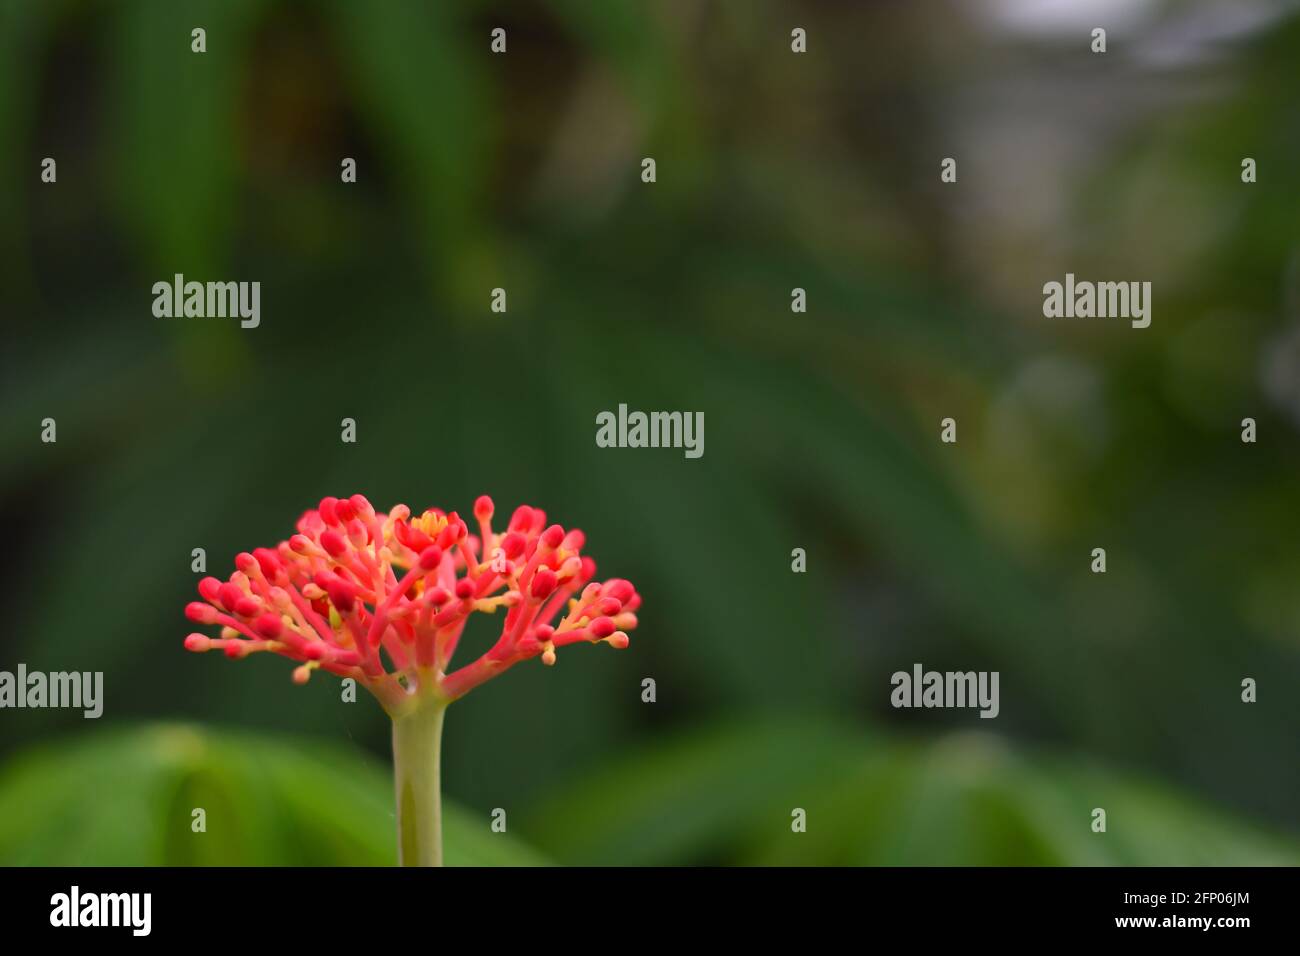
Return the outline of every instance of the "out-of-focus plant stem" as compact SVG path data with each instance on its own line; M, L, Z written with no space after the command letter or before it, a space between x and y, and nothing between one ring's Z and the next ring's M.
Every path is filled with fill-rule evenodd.
M425 698L409 711L393 716L393 752L399 863L403 866L442 866L442 853L440 770L441 737L447 700L439 698Z

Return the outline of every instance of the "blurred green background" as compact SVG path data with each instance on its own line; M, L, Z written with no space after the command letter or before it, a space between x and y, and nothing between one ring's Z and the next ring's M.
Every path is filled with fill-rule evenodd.
M1295 863L1300 860L1300 509L1296 508L1300 451L1300 20L1292 3L1006 0L971 2L356 2L0 0L0 239L4 327L0 466L6 602L0 669L104 671L104 718L57 710L0 712L0 863L391 863L387 719L369 698L342 704L336 680L293 686L285 660L228 661L183 652L193 547L224 577L236 552L282 540L301 511L328 493L465 511L485 491L504 512L525 501L584 531L603 575L632 578L645 600L630 650L577 649L551 669L525 664L451 709L444 747L450 863ZM918 661L930 669L1000 671L1001 716L889 708L889 675ZM1041 286L1070 271L1084 279L1153 281L1153 325L1043 319ZM705 455L595 447L595 414L619 406L705 412ZM153 318L151 284L173 277L262 282L261 327L242 331L235 320ZM192 806L208 808L208 834L190 834ZM939 443L939 419L958 420L958 444ZM1107 54L1088 51L1093 26L1109 29ZM1107 548L1108 574L1089 573L1091 548ZM958 183L940 183L940 159L958 159ZM1239 441L1244 416L1258 419L1259 443ZM791 288L807 289L808 314L791 314ZM790 833L791 808L808 810L808 833ZM44 156L58 160L57 185L39 182ZM792 28L808 30L808 54L790 53ZM508 835L487 830L496 807L508 810ZM1240 702L1242 678L1259 680L1258 703ZM357 420L357 444L338 441L343 416ZM495 26L507 29L508 54L488 51ZM340 183L342 158L357 159L358 183ZM508 290L507 314L488 310L494 287ZM1108 833L1090 832L1092 808L1107 809ZM44 417L57 419L57 444L39 442ZM1240 182L1245 156L1258 161L1259 183ZM191 28L207 30L207 53L190 52ZM791 573L793 547L807 549L808 573ZM640 182L644 156L657 159L658 182ZM657 702L641 702L642 678L657 680Z

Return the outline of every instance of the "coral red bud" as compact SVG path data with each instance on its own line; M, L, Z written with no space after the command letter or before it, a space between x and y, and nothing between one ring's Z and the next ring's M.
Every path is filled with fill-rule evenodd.
M349 500L351 505L357 514L363 518L368 520L375 515L375 510L369 501L364 495L358 494L353 494Z
M536 640L543 643L549 641L554 635L554 629L552 626L543 624L536 627L533 632Z
M264 638L274 639L279 637L283 629L282 619L277 615L270 613L263 613L253 621L253 629Z
M243 592L234 584L228 582L220 585L217 594L218 601L225 610L234 612L237 604L244 596Z
M509 531L519 531L526 532L530 529L533 519L533 509L526 505L520 505L513 514L508 526Z
M318 512L325 523L332 526L338 524L338 517L334 508L338 500L330 495L322 499L318 507Z
M621 610L622 606L621 602L616 598L607 596L601 598L595 603L595 610L602 615L612 615L616 614Z
M264 576L269 580L275 579L281 567L281 563L277 555L272 551L266 548L259 548L254 550L253 554Z
M510 532L502 539L500 547L507 558L512 560L518 557L524 552L526 545L526 540L524 536L517 532Z
M476 518L480 521L485 521L491 518L494 513L494 501L487 495L481 495L476 500L474 504L473 512Z
M399 521L394 524L393 531L399 542L406 547L419 553L433 544L432 538L417 529L413 528L405 521Z
M302 534L294 534L289 541L289 546L292 551L298 554L309 554L312 549L312 543L309 538Z
M565 536L564 529L558 525L551 525L541 534L541 542L549 549L557 549L563 541Z
M446 603L450 598L450 594L444 587L434 587L428 594L428 599L434 607L438 607Z
M594 578L596 571L596 562L591 557L583 556L581 560L581 570L578 579L581 582L586 582Z
M443 552L440 548L435 545L431 545L423 550L420 554L419 559L419 564L422 569L426 571L431 571L438 567L441 561Z
M347 582L337 578L330 581L326 588L330 601L339 612L343 614L349 613L355 608L356 598L355 588Z
M214 577L209 576L200 580L198 586L198 590L201 596L206 600L210 602L215 602L218 600L219 592L222 582Z
M341 534L333 530L327 530L320 535L320 542L325 551L333 557L337 558L344 554L348 549L347 543Z
M233 609L236 614L241 617L248 618L258 614L262 609L260 602L248 596L243 596L235 604Z
M601 639L608 637L613 634L616 629L614 621L608 617L598 617L589 624L589 630L594 637Z
M346 523L352 521L356 516L356 510L349 499L341 499L336 502L334 509L336 516L340 522Z
M621 602L625 604L629 601L635 592L633 587L628 581L621 579L614 579L606 583L605 593L617 599Z
M554 591L557 583L557 575L548 568L539 568L534 575L530 587L530 593L535 598L545 598Z
M187 618L197 623L210 624L215 623L218 613L216 609L208 604L197 602L190 602L185 609L185 613Z
M609 644L613 647L619 649L624 649L629 646L630 641L628 635L621 631L617 631L607 639Z
M467 578L463 578L457 581L455 588L455 593L458 598L464 600L472 597L475 591L475 584Z
M585 544L586 539L584 532L578 529L573 529L568 532L563 543L565 548L574 551L579 551Z
M197 633L191 633L185 638L184 645L187 650L198 652L203 652L211 649L211 640L205 635Z
M256 561L251 553L242 552L236 555L235 562L236 568L247 575L251 572L256 564Z

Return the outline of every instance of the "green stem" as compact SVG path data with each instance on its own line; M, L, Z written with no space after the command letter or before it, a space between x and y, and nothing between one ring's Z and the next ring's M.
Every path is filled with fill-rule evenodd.
M393 720L393 746L397 816L399 863L403 866L442 866L442 850L440 775L440 745L446 701L424 700L415 708Z

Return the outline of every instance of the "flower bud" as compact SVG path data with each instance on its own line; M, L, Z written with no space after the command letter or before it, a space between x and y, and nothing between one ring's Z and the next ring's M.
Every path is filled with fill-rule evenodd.
M521 555L524 551L526 547L526 540L524 536L517 532L509 532L502 540L500 546L507 559L513 560Z
M317 509L320 516L327 525L333 526L340 523L335 510L337 499L329 495L321 500Z
M216 623L218 612L212 605L199 602L190 602L185 609L185 613L188 619L197 623L208 624Z
M262 609L261 603L255 599L247 596L242 596L235 604L233 609L235 614L244 618L250 618L259 613Z
M224 609L232 613L236 611L236 606L240 600L244 598L243 592L235 585L231 583L221 584L218 590L217 597L219 602Z
M334 578L326 587L330 601L341 614L348 614L354 610L356 602L356 590L354 586L340 578Z
M557 584L557 575L548 568L538 568L533 577L529 589L533 598L542 599L550 595L554 590Z
M320 544L331 557L337 558L342 556L348 549L347 543L341 534L331 528L320 535Z
M198 586L198 590L201 596L210 603L216 603L219 598L219 592L222 582L215 577L209 576L200 580Z
M277 639L283 631L283 621L278 615L271 613L265 613L258 616L252 623L253 630L263 637L269 639Z

